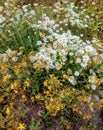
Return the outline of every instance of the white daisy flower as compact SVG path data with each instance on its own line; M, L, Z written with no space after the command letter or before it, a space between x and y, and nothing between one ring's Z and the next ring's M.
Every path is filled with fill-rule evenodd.
M4 10L3 9L3 6L0 6L0 11Z
M6 19L1 13L0 16L0 24L2 24Z
M80 73L77 71L75 71L74 75L77 76L79 76Z
M88 55L84 55L83 57L83 61L86 62L90 61L89 60L89 56Z
M74 55L73 52L70 52L69 55L72 56Z
M13 56L12 61L16 62L18 59L18 57L14 57Z
M23 11L26 12L28 11L28 5L23 5L25 6L22 6Z
M95 81L95 75L91 76L89 76L89 83L94 83Z
M88 103L90 103L92 99L92 97L88 97Z
M37 41L37 45L42 45L42 41Z
M79 49L78 53L79 52L82 56L84 54L84 50L83 49Z
M74 84L75 83L74 76L69 76L69 78L68 79L71 84Z
M92 52L94 49L92 46L88 45L85 47L86 52Z
M62 68L62 64L61 64L57 62L55 64L56 69L59 70Z
M91 87L93 90L96 90L96 85L94 84L92 84Z
M79 58L77 58L76 61L76 63L81 63L81 59Z
M87 66L87 62L83 62L85 61L81 62L81 65L83 68Z

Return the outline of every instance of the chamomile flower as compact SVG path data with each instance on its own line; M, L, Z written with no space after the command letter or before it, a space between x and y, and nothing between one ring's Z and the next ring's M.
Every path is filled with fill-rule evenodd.
M80 48L82 49L78 49L80 50L78 51L80 55L83 55L84 53L84 49Z
M89 76L89 83L93 83L91 84L95 83L96 77L96 75L91 75L93 76Z
M37 41L37 45L42 45L42 41Z
M90 61L89 60L89 56L88 55L84 55L83 57L83 61L86 62Z
M12 57L12 61L16 62L18 59L18 57Z
M85 47L85 51L88 52L92 52L94 49L92 46L88 45Z
M85 61L81 62L81 65L83 68L87 66L87 62L83 62Z
M56 69L59 70L62 68L62 64L61 64L58 62L56 62L55 65Z
M76 63L81 63L81 59L80 58L76 58Z
M4 7L2 6L0 6L0 13L2 11Z
M1 25L4 21L5 23L6 18L1 14L0 15L0 23Z
M77 71L75 71L74 75L77 76L79 76L80 73Z
M68 79L70 83L74 85L75 84L75 80L74 76L69 76Z
M94 90L96 90L96 85L95 84L91 84L91 88Z

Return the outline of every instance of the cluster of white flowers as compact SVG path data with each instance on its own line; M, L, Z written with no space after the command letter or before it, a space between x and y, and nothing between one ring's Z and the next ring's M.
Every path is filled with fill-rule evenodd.
M100 56L102 58L101 54L99 54L95 47L94 48L92 44L94 39L93 40L88 42L84 42L80 37L72 34L70 30L67 30L67 32L63 32L60 34L59 32L61 31L59 27L59 24L55 23L55 21L51 20L50 19L47 15L44 14L41 21L38 22L38 26L34 26L37 27L39 27L42 31L42 29L50 33L45 35L44 35L41 42L40 39L37 43L39 46L40 44L39 52L35 54L33 62L34 66L39 66L40 63L41 65L41 67L44 68L54 69L58 70L62 69L63 65L65 65L65 64L68 59L67 60L67 55L69 55L71 57L69 61L68 61L71 65L74 64L78 64L78 67L79 65L81 69L80 70L76 69L73 75L68 77L69 82L73 85L77 84L76 83L76 78L74 77L78 77L82 71L86 69L92 61L95 56ZM92 89L95 89L96 85L94 83L92 84L91 85ZM103 60L102 59L101 63L103 62ZM57 33L57 29L58 27L58 31Z
M35 11L31 9L30 5L25 5L20 8L15 12L15 16L11 18L10 19L11 23L10 26L13 26L12 23L19 24L21 23L21 25L26 22L33 30L38 29L41 39L37 40L37 44L39 47L39 52L37 52L34 56L30 57L32 60L33 65L38 67L41 63L41 68L46 68L60 70L65 65L66 61L68 61L70 65L74 64L80 66L77 68L82 68L74 70L73 75L69 76L68 78L69 82L75 85L76 83L75 77L77 78L80 74L81 72L87 68L88 68L92 61L93 62L97 63L95 62L102 63L103 61L103 57L102 59L103 54L99 53L93 45L92 43L94 43L98 40L94 37L92 41L84 41L80 38L84 35L82 33L81 36L74 35L68 27L68 20L72 25L76 25L80 28L87 28L88 26L87 22L90 16L86 16L86 18L81 18L81 16L84 12L86 10L83 10L78 13L76 11L78 8L75 7L74 3L70 3L65 10L66 14L65 19L59 20L51 19L44 13L37 21L36 18L36 13ZM7 62L7 55L11 55L12 51L10 49L6 51L6 54L1 54L0 57L4 57L4 61ZM95 88L95 84L93 81L94 76L90 77L89 78L89 82L90 84L91 82L93 90ZM58 4L55 5L57 10L52 11L58 13L57 9L58 10L63 11L64 8L59 8L60 4L56 3ZM0 23L3 23L2 26L6 20L6 18L1 15L0 16ZM16 62L18 59L16 56L12 57L12 61ZM66 26L66 31L63 30L62 26ZM8 16L10 15L10 12L6 12ZM0 32L2 32L2 31L1 26L0 28Z
M96 78L96 74L92 74L94 75L89 76L89 83L91 84L91 88L94 90L95 90L97 86L96 86L95 82Z
M9 59L9 58L14 62L16 62L18 59L17 52L12 50L9 48L8 48L5 53L1 54L0 52L0 62L3 63L1 62L6 63L7 63ZM19 54L19 53L18 52L18 54Z
M88 27L87 20L89 17L89 16L85 18L81 19L81 13L82 15L84 10L82 10L82 11L78 13L75 11L75 7L74 3L70 3L69 7L68 8L68 14L69 22L73 25L75 25L81 28L87 28Z
M45 35L41 42L40 40L36 43L41 46L39 51L34 57L34 64L38 65L39 62L44 63L44 65L42 67L48 66L50 68L54 69L54 68L58 70L62 68L62 65L65 65L65 61L67 60L67 56L68 54L75 59L75 63L79 63L82 68L83 68L87 67L89 62L93 56L98 55L98 53L97 51L92 45L82 41L79 36L73 35L72 34L70 30L66 31L68 32L64 32L61 34L59 34L53 30L53 26L49 26L49 29L48 28L47 25L49 25L49 23L51 23L50 19L47 17L46 16L47 20L45 19L46 24L42 24L44 26L41 26L41 23L37 26L41 27L41 29L45 29L47 32L47 29L50 30L52 30L48 32L51 34ZM53 23L54 25L55 27L55 23ZM41 22L43 23L45 21ZM70 61L71 63L73 62L71 61Z
M54 29L55 31L58 26L59 28L59 25L55 23L55 21L50 19L46 14L42 14L41 19L42 20L38 20L36 24L36 22L32 24L31 25L32 28L35 28L45 30L49 32L50 33L52 33Z
M30 5L25 5L21 7L23 8L19 8L15 13L15 17L11 18L10 21L15 22L17 24L21 22L22 22L22 24L25 22L29 24L29 20L30 21L32 22L35 18L36 13L35 12L32 8L31 10L31 5L29 4Z
M0 54L0 62L4 62L4 63L8 62L8 57L6 53L2 53L4 54Z
M0 6L0 12L2 12L4 8L3 6Z
M1 24L6 21L6 19L1 13L0 15L0 24Z

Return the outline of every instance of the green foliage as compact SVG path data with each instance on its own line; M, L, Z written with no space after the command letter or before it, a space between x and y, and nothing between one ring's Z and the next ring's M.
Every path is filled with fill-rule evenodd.
M31 125L29 127L30 130L38 130L41 120L39 120L35 125L34 121L35 122L34 118L32 118L31 123Z

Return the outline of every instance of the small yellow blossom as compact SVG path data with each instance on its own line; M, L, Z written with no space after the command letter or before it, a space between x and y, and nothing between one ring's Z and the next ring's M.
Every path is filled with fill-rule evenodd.
M42 97L40 93L36 95L36 99L41 99L41 97Z
M6 114L8 115L12 114L11 113L9 106L6 110Z
M22 67L26 67L27 65L27 64L24 60L21 64Z
M26 96L24 95L23 94L21 98L24 100L27 100Z
M44 86L47 86L48 85L48 81L46 79L44 82Z
M102 100L101 98L100 103L103 104L103 99Z
M24 47L22 46L18 49L22 52L24 51Z
M24 86L29 87L30 85L30 79L28 79L24 82Z
M71 123L69 121L66 126L66 130L71 130Z
M33 103L35 100L35 99L32 95L31 100Z
M2 103L2 102L4 99L5 98L1 96L0 99L0 103Z
M3 76L3 82L7 82L9 80L10 76L5 76L7 75Z
M49 71L49 67L47 65L45 68L48 73Z
M90 109L93 109L94 105L94 103L92 101L89 105Z
M25 124L23 123L19 123L18 129L16 130L26 130Z
M68 77L65 73L63 76L64 79L68 79Z

